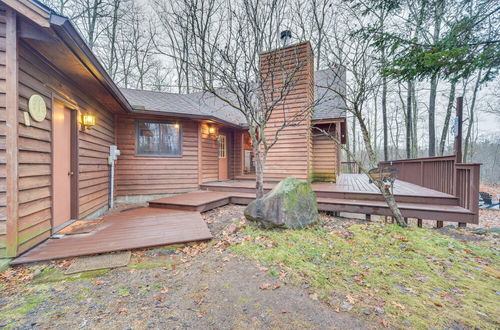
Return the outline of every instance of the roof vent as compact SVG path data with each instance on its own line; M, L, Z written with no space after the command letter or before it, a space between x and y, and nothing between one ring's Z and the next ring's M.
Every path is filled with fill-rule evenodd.
M289 43L292 37L292 32L289 30L285 30L280 32L280 38L282 42L283 46L287 46Z

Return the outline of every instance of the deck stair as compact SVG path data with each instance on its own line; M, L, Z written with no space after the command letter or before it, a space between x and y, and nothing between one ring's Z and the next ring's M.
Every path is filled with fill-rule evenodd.
M238 192L201 191L195 191L162 198L150 201L148 203L150 207L157 208L179 209L181 210L203 212L229 204L229 203L246 205L255 198L254 194Z

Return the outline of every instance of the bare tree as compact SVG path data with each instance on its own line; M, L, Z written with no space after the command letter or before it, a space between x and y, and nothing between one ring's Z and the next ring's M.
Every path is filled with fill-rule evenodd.
M190 22L191 44L191 54L188 61L189 67L200 83L202 90L235 109L245 118L251 139L255 158L256 176L256 196L259 200L264 194L264 174L268 152L278 142L280 133L288 127L301 125L311 114L312 104L308 104L298 111L290 113L286 106L286 99L300 80L299 74L306 64L295 51L299 48L292 47L292 55L279 52L262 53L280 47L278 32L270 35L270 31L277 31L281 23L283 5L280 0L274 0L267 3L256 1L244 0L235 7L230 1L218 0L209 0L204 2L204 11L200 10L200 4L195 0L184 0L187 9L185 19ZM209 27L214 19L223 20L224 28L216 31L207 31L203 26ZM274 120L270 125L270 119L280 117L279 121Z
M380 72L376 64L375 50L372 45L374 40L358 35L354 35L349 31L355 31L354 27L364 26L365 22L355 16L350 8L345 8L344 16L340 17L338 26L342 26L342 29L338 28L333 29L328 37L327 54L331 55L324 60L329 63L337 63L346 69L348 80L345 90L337 87L337 83L319 87L329 89L343 99L346 105L346 109L358 123L368 160L368 167L378 167L378 158L373 147L369 129L366 120L367 103L382 84ZM405 227L406 223L398 207L390 188L380 179L373 179L374 183L382 194L398 224ZM364 166L358 161L359 168L365 175L370 175ZM322 133L327 135L340 145L338 140L328 132L322 131ZM331 67L333 75L339 71ZM345 151L354 158L349 149Z
M439 155L444 155L445 146L446 140L446 138L449 132L450 123L453 107L453 105L455 101L455 94L457 81L453 80L450 85L450 89L449 93L448 100L445 117L442 130L439 146Z

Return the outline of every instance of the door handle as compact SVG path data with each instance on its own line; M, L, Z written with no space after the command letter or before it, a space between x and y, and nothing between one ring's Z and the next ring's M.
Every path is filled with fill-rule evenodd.
M69 174L67 175L71 176L75 173L72 171L71 171L67 173Z

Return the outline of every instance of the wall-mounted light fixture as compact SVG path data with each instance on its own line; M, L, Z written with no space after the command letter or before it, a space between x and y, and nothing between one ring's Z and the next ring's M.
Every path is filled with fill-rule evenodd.
M88 129L95 125L96 120L94 115L92 114L88 113L83 115L82 116L82 125L83 129Z
M212 135L216 133L216 129L215 126L209 126L209 134Z
M177 121L174 125L174 128L179 129L180 126L178 122Z

